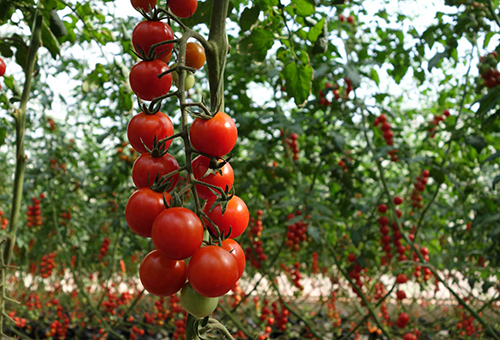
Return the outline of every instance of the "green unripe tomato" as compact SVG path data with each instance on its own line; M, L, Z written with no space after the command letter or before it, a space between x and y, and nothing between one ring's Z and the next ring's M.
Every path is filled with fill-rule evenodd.
M195 81L195 78L193 74L189 72L188 72L186 77L185 80L185 91L187 91L191 89L194 85Z
M204 297L195 291L188 282L184 286L181 291L180 301L184 309L191 314L199 318L203 318L213 313L217 307L219 299L215 298Z
M194 76L191 72L187 71L186 70L187 73L185 79L185 84L184 88L186 92L187 91L191 89L194 85L195 81L195 77ZM176 72L172 72L172 79L174 84L178 87L179 77L178 73ZM173 68L178 65L175 63L169 68Z

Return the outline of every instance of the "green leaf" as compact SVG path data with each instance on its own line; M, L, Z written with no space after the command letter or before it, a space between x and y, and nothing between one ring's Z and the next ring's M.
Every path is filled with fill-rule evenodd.
M323 31L323 27L325 26L325 18L322 18L320 21L309 30L308 35L307 37L310 42L314 44L317 40L320 35L321 35Z
M288 6L292 6L294 8L295 12L297 15L305 17L305 16L309 16L315 13L315 9L314 2L310 0L292 0L291 4Z
M57 10L53 9L50 13L49 24L50 22L50 29L56 38L60 38L65 36L69 33L68 32L64 23L60 18L58 15Z
M377 71L373 68L370 71L370 73L371 79L375 81L377 85L379 85L380 79Z
M270 8L277 6L279 4L279 0L255 0L255 4L260 7L263 11L265 11Z
M42 39L44 47L46 47L49 51L51 55L55 60L60 53L60 47L59 43L57 39L53 33L47 25L47 24L44 19L42 25Z
M487 113L491 110L497 106L500 99L500 87L497 86L491 90L477 102L481 105L476 113L477 116L481 116Z
M252 25L256 22L257 22L259 14L260 14L260 9L258 6L254 6L251 8L246 8L241 15L239 23L242 31L246 31L250 29Z
M262 61L266 58L268 50L273 46L274 42L274 37L273 33L267 30L260 28L252 30L251 34L240 41L239 46L240 51L244 53L249 53L253 55L257 61Z
M443 183L446 179L446 175L441 168L433 167L430 171L430 176L439 184Z
M299 63L296 60L287 64L281 73L283 78L285 79L285 87L286 91L294 100L297 106L303 105L306 101L311 92L313 73L313 69L309 64Z
M487 145L487 143L483 136L467 136L465 139L466 143L474 147L478 153L479 154Z
M5 144L5 140L7 135L7 129L4 127L0 127L0 146L4 145Z

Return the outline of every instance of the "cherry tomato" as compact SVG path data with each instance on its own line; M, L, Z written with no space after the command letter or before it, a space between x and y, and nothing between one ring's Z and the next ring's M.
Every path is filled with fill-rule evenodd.
M142 61L132 67L129 77L130 86L136 95L143 100L150 101L158 97L168 94L172 84L172 76L170 72L158 79L158 75L170 69L165 62L158 59L150 61Z
M168 153L160 157L153 157L148 153L144 153L134 163L132 170L132 179L137 188L148 187L148 178L149 180L149 184L153 184L157 176L161 177L169 173L178 169L179 167L177 160L173 156ZM171 184L168 190L169 192L175 188L179 178L179 174L176 174L163 183L171 180Z
M151 237L153 223L158 215L165 210L163 199L163 194L154 191L149 188L140 188L131 195L127 203L125 210L125 214L126 220L132 231L139 235L146 237ZM164 192L168 204L171 199L170 194Z
M143 52L146 57L148 56L152 45L165 41L174 39L173 31L169 25L161 21L151 21L147 20L139 23L134 29L132 35L132 41L135 51L140 54ZM161 59L161 57L166 57L172 50L175 44L169 44L158 46L155 50L155 58Z
M145 11L148 12L150 7L151 9L155 7L157 3L157 0L131 0L131 3L133 7L137 9L141 8Z
M220 170L222 173L221 175L218 171L216 174L211 174L203 178L209 168L210 164L210 158L200 155L192 161L192 167L194 176L197 180L220 187L224 191L227 185L229 189L233 186L234 180L234 175L233 170L230 164L226 163ZM214 196L208 187L202 185L196 184L196 190L199 197L206 200Z
M156 249L166 256L171 259L180 260L190 257L198 250L202 243L204 234L204 229L201 220L191 210L181 207L172 207L162 212L155 220L153 226L151 235L153 243Z
M199 318L203 318L213 313L218 305L218 298L205 297L196 292L191 286L188 281L182 289L181 294L180 301L184 309L191 314Z
M142 154L148 152L142 143L143 142L150 149L152 149L155 136L156 136L157 141L174 134L174 128L170 118L160 111L152 115L148 115L142 112L132 118L128 125L127 132L129 142L136 151ZM170 140L165 143L165 150L172 144L172 140Z
M156 250L152 250L143 260L140 266L140 280L144 287L149 293L162 297L169 296L178 292L185 284L187 277L187 266L184 261L178 261L169 259Z
M231 239L227 239L222 242L222 248L228 251L235 259L237 263L239 275L238 276L238 280L240 279L245 269L246 261L245 255L243 250L239 244L235 240Z
M187 18L193 15L195 12L197 8L197 0L169 0L168 4L171 12L175 15L181 18Z
M237 139L237 129L233 119L223 112L218 112L213 118L206 120L198 118L195 119L190 128L190 137L192 145L196 150L215 157L219 157L225 155L231 151L236 143Z
M239 272L237 262L233 256L226 250L220 247L214 246L207 246L198 250L192 257L188 265L188 279L193 289L200 294L206 297L218 297L227 293L234 285L238 279Z
M206 60L206 57L204 48L198 43L193 42L189 42L186 46L186 58L185 62L186 66L198 69L202 68Z
M3 59L1 57L0 59L0 76L3 76L5 74L6 70L6 65Z
M241 235L247 228L249 221L249 212L247 207L243 200L242 200L237 196L233 196L229 201L225 213L222 214L220 205L216 206L211 212L209 212L216 199L215 196L208 200L203 210L211 220L211 221L217 225L221 233L226 237L227 237L231 228L231 233L230 238L235 238ZM205 225L216 235L216 230L212 224L207 220L205 220Z

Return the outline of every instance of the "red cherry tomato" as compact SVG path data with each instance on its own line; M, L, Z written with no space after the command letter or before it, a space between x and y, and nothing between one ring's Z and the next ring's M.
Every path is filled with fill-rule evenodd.
M129 77L130 86L136 95L143 100L150 101L158 97L168 94L172 84L172 76L171 72L158 79L158 75L169 70L168 66L164 61L157 59L150 61L142 61L132 67Z
M132 170L132 179L137 188L148 187L148 178L150 186L153 184L157 176L161 177L169 173L178 169L179 167L177 160L171 155L167 153L161 157L153 157L148 153L144 153L134 163ZM179 174L176 174L163 183L171 180L171 184L168 190L169 192L175 188L179 178Z
M185 284L187 277L187 266L184 261L178 261L169 259L156 250L152 250L143 260L140 266L140 280L144 287L149 293L162 297L169 296L178 292Z
M204 156L200 155L192 161L192 167L194 176L197 180L220 187L224 191L227 185L230 190L233 185L234 181L234 175L233 170L230 164L226 163L220 170L222 173L211 174L203 178L209 168L210 164L210 159ZM199 197L206 200L214 196L208 187L202 185L196 184L196 190Z
M242 200L237 196L233 196L229 201L225 213L222 214L220 205L216 206L211 212L209 212L216 199L215 196L208 200L203 210L211 220L211 221L217 225L220 231L226 238L231 228L231 233L230 238L235 238L241 235L247 227L249 222L249 212L247 207L243 200ZM212 224L207 220L205 220L205 225L216 235L216 230Z
M128 138L130 143L135 150L140 153L146 153L147 151L142 142L151 150L153 146L153 141L156 135L157 141L174 134L174 128L170 118L161 112L152 115L148 115L142 112L132 118L128 125L127 132ZM165 150L172 144L172 140L170 140L165 143Z
M204 230L202 223L198 216L188 209L180 207L172 207L162 212L154 221L151 237L155 248L170 259L181 260L192 256L198 250L201 245L203 240Z
M220 247L214 246L207 246L198 250L192 257L188 265L188 279L193 289L204 297L218 297L227 293L234 285L238 279L239 272L237 262L233 256L226 250Z
M139 23L134 29L132 35L132 41L135 51L140 54L144 52L144 56L148 56L152 45L165 41L174 39L173 31L169 25L161 21L151 21L147 20ZM155 57L158 58L166 57L172 50L175 44L171 43L171 44L162 45L155 48Z
M222 248L228 251L235 259L237 263L239 275L238 276L238 280L240 279L245 269L246 261L245 254L242 248L241 247L235 240L231 239L227 239L222 242Z
M202 68L206 60L206 57L204 48L198 43L192 42L188 42L186 48L186 58L185 62L186 66L198 69Z
M140 188L131 195L127 203L125 210L125 216L128 224L132 231L139 235L146 237L151 237L152 227L156 217L163 211L165 210L162 193L158 193L148 188ZM171 199L170 194L164 192L168 204Z
M214 117L208 120L197 118L195 119L190 128L190 137L193 147L197 150L212 156L219 157L225 155L231 151L236 143L237 139L237 129L233 119L223 112L218 112Z
M0 76L3 76L5 74L6 70L6 65L3 59L1 57L0 59Z
M175 15L181 18L187 18L193 15L195 12L197 8L197 0L169 0L168 4L171 12Z
M145 11L148 12L150 7L151 9L155 7L157 3L157 0L131 0L131 3L133 7L137 9L141 8Z

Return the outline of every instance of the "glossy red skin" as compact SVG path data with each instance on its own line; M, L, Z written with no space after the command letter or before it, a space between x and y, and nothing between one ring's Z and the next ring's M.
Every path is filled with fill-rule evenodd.
M6 70L6 65L3 59L0 58L0 76L3 76L5 74Z
M157 0L131 0L131 3L133 7L137 9L140 8L141 8L147 12L149 11L149 7L153 8L156 6L157 2Z
M216 199L215 196L208 200L203 210L211 220L211 221L217 225L220 231L226 238L231 228L231 233L230 238L235 238L241 235L247 228L249 221L249 212L247 207L243 200L241 200L238 196L234 196L228 203L224 216L222 214L220 205L216 206L210 213L209 211ZM206 218L204 221L206 226L215 234L217 233L215 228Z
M141 142L141 139L148 148L152 150L154 138L156 134L157 141L174 134L174 127L169 117L161 112L159 112L153 115L148 115L142 112L141 113L133 117L129 123L127 129L127 133L129 141L133 148L138 152L142 154L147 152L144 146ZM165 143L165 150L172 144L172 140L170 140Z
M195 119L190 128L190 137L192 145L196 150L215 157L223 156L229 153L233 148L237 140L237 128L232 118L223 112L218 112L214 117L208 120L197 118Z
M170 259L181 260L192 256L200 247L203 241L204 229L201 220L191 210L181 207L172 207L162 212L154 221L151 237L155 248Z
M165 210L162 193L158 193L148 188L140 188L131 195L127 203L125 210L125 216L128 224L132 231L141 236L146 237L151 237L153 223L158 215ZM170 194L164 192L167 202L170 202L171 198Z
M165 62L158 59L150 61L142 61L132 67L129 77L130 86L135 94L142 100L150 101L158 97L168 94L172 84L172 76L171 72L158 79L158 75L170 69Z
M200 155L192 161L192 167L194 176L197 180L220 187L224 191L227 185L231 190L234 182L234 173L232 168L230 164L226 163L221 170L223 175L218 174L211 174L203 178L209 167L210 163L210 159L204 156ZM195 187L199 197L206 200L214 196L208 187L201 185L197 184Z
M237 263L238 267L238 273L239 271L238 280L239 280L244 272L246 264L246 260L244 251L243 250L239 244L235 240L231 239L227 239L222 242L222 248L228 251L235 259Z
M188 279L193 289L200 294L206 297L218 297L223 295L233 288L238 279L239 271L237 262L233 256L226 250L220 247L214 246L207 246L198 250L192 257L188 265Z
M169 7L171 12L178 17L183 18L187 18L193 15L197 9L197 5L198 1L196 0L169 0Z
M184 261L178 261L169 259L156 250L152 250L143 260L140 266L140 280L146 290L152 294L161 297L169 296L178 292L185 284L187 277L187 266Z
M132 170L132 179L137 188L148 187L148 177L149 179L149 184L153 184L157 174L160 177L178 169L179 167L177 160L171 155L167 153L161 157L153 157L148 153L144 153L135 161ZM179 174L176 174L163 183L171 180L171 185L168 189L168 192L172 191L175 187L179 178Z
M188 42L186 48L186 60L185 62L186 66L192 67L198 69L198 70L202 68L205 63L206 59L205 51L201 44L194 42Z
M141 50L144 52L144 56L148 56L152 45L165 41L174 39L173 31L169 25L161 21L150 21L146 20L139 23L134 29L132 35L132 41L135 51L139 54ZM173 48L175 44L169 44L158 46L155 50L156 58L166 57Z

